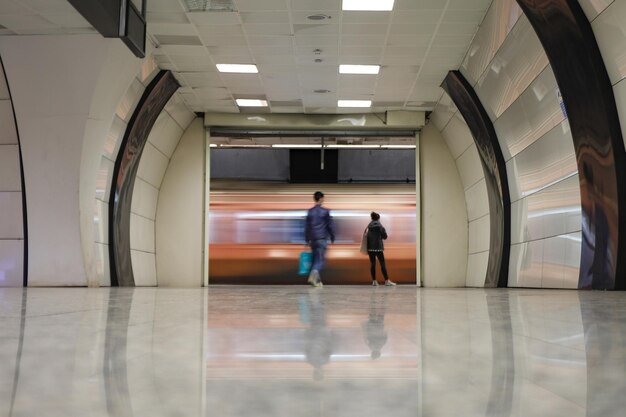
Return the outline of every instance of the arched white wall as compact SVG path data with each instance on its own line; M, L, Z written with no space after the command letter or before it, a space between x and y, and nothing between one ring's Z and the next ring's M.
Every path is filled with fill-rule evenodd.
M200 287L203 281L202 272L203 257L204 191L205 131L202 118L196 118L185 132L173 154L161 185L156 213L156 268L158 285L166 287Z
M18 137L10 95L1 64L0 67L0 214L0 287L23 287L24 261L24 245L23 208L22 201L23 193L21 179Z
M3 57L8 81L11 88L21 140L25 175L29 230L29 286L83 286L88 284L87 270L91 268L85 264L81 227L93 228L92 222L83 221L93 215L93 193L96 175L97 165L82 161L83 156L92 154L90 141L85 142L86 131L97 131L97 122L105 119L106 107L111 106L111 119L119 99L99 100L103 107L96 112L92 105L104 68L110 68L120 78L110 87L114 91L123 81L126 67L136 65L135 74L140 63L119 40L105 39L98 35L62 35L56 36L7 36L0 38L0 53ZM92 193L89 202L81 195L81 191ZM90 236L88 245L93 251L93 237ZM88 135L96 141L98 134ZM102 142L107 134L102 131ZM128 86L119 86L124 91Z
M468 242L468 226L464 192L459 174L455 166L455 161L435 124L431 122L423 128L420 135L421 197L421 214L422 222L421 245L422 250L421 259L422 269L421 278L424 287L465 287L466 277Z

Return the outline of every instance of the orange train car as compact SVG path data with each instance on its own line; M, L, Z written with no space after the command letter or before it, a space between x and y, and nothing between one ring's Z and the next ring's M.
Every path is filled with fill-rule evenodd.
M381 213L381 221L387 230L389 237L385 244L385 255L390 278L400 284L416 284L416 204L414 184L363 184L315 185L211 183L209 226L209 260L210 282L216 284L306 284L306 278L298 275L298 259L301 252L308 249L304 241L304 224L307 209L313 205L312 195L318 188L326 194L325 205L330 209L336 226L336 240L334 245L329 245L327 252L327 263L322 275L325 284L370 284L368 256L358 253L362 234L369 221L370 211ZM381 272L377 268L377 277L382 280Z

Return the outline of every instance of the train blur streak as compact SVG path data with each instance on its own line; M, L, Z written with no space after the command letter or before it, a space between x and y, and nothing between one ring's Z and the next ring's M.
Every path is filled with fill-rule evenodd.
M229 187L224 184L212 184L209 223L210 242L209 253L210 283L215 284L305 284L307 279L297 274L299 253L307 249L304 240L304 221L307 209L313 205L312 196L316 186L261 184L246 187ZM358 253L362 234L369 221L370 211L381 213L381 221L387 230L389 237L385 244L385 255L391 280L404 284L416 284L416 205L414 185L350 185L317 186L326 194L325 206L331 209L336 228L336 242L327 250L327 263L322 275L325 284L370 284L368 256ZM377 268L377 278L382 282L382 275Z

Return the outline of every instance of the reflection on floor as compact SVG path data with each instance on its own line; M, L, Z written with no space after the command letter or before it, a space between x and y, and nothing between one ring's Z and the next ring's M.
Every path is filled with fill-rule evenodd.
M271 417L325 416L622 416L626 405L626 293L535 290L460 290L370 287L227 287L206 290L164 289L0 289L0 416L169 416Z

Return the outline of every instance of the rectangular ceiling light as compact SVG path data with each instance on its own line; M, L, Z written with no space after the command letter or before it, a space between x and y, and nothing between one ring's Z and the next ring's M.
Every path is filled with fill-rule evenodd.
M378 74L380 69L380 65L343 65L343 64L339 66L339 74Z
M338 107L348 107L357 108L355 107L364 108L371 107L371 100L338 100L337 103Z
M215 64L219 72L228 73L258 73L257 65L252 64Z
M389 11L393 10L394 0L342 0L342 10L347 11Z
M321 148L321 144L273 144L272 147L277 148Z
M236 102L238 106L243 107L267 107L268 105L266 100L252 99L236 99Z

